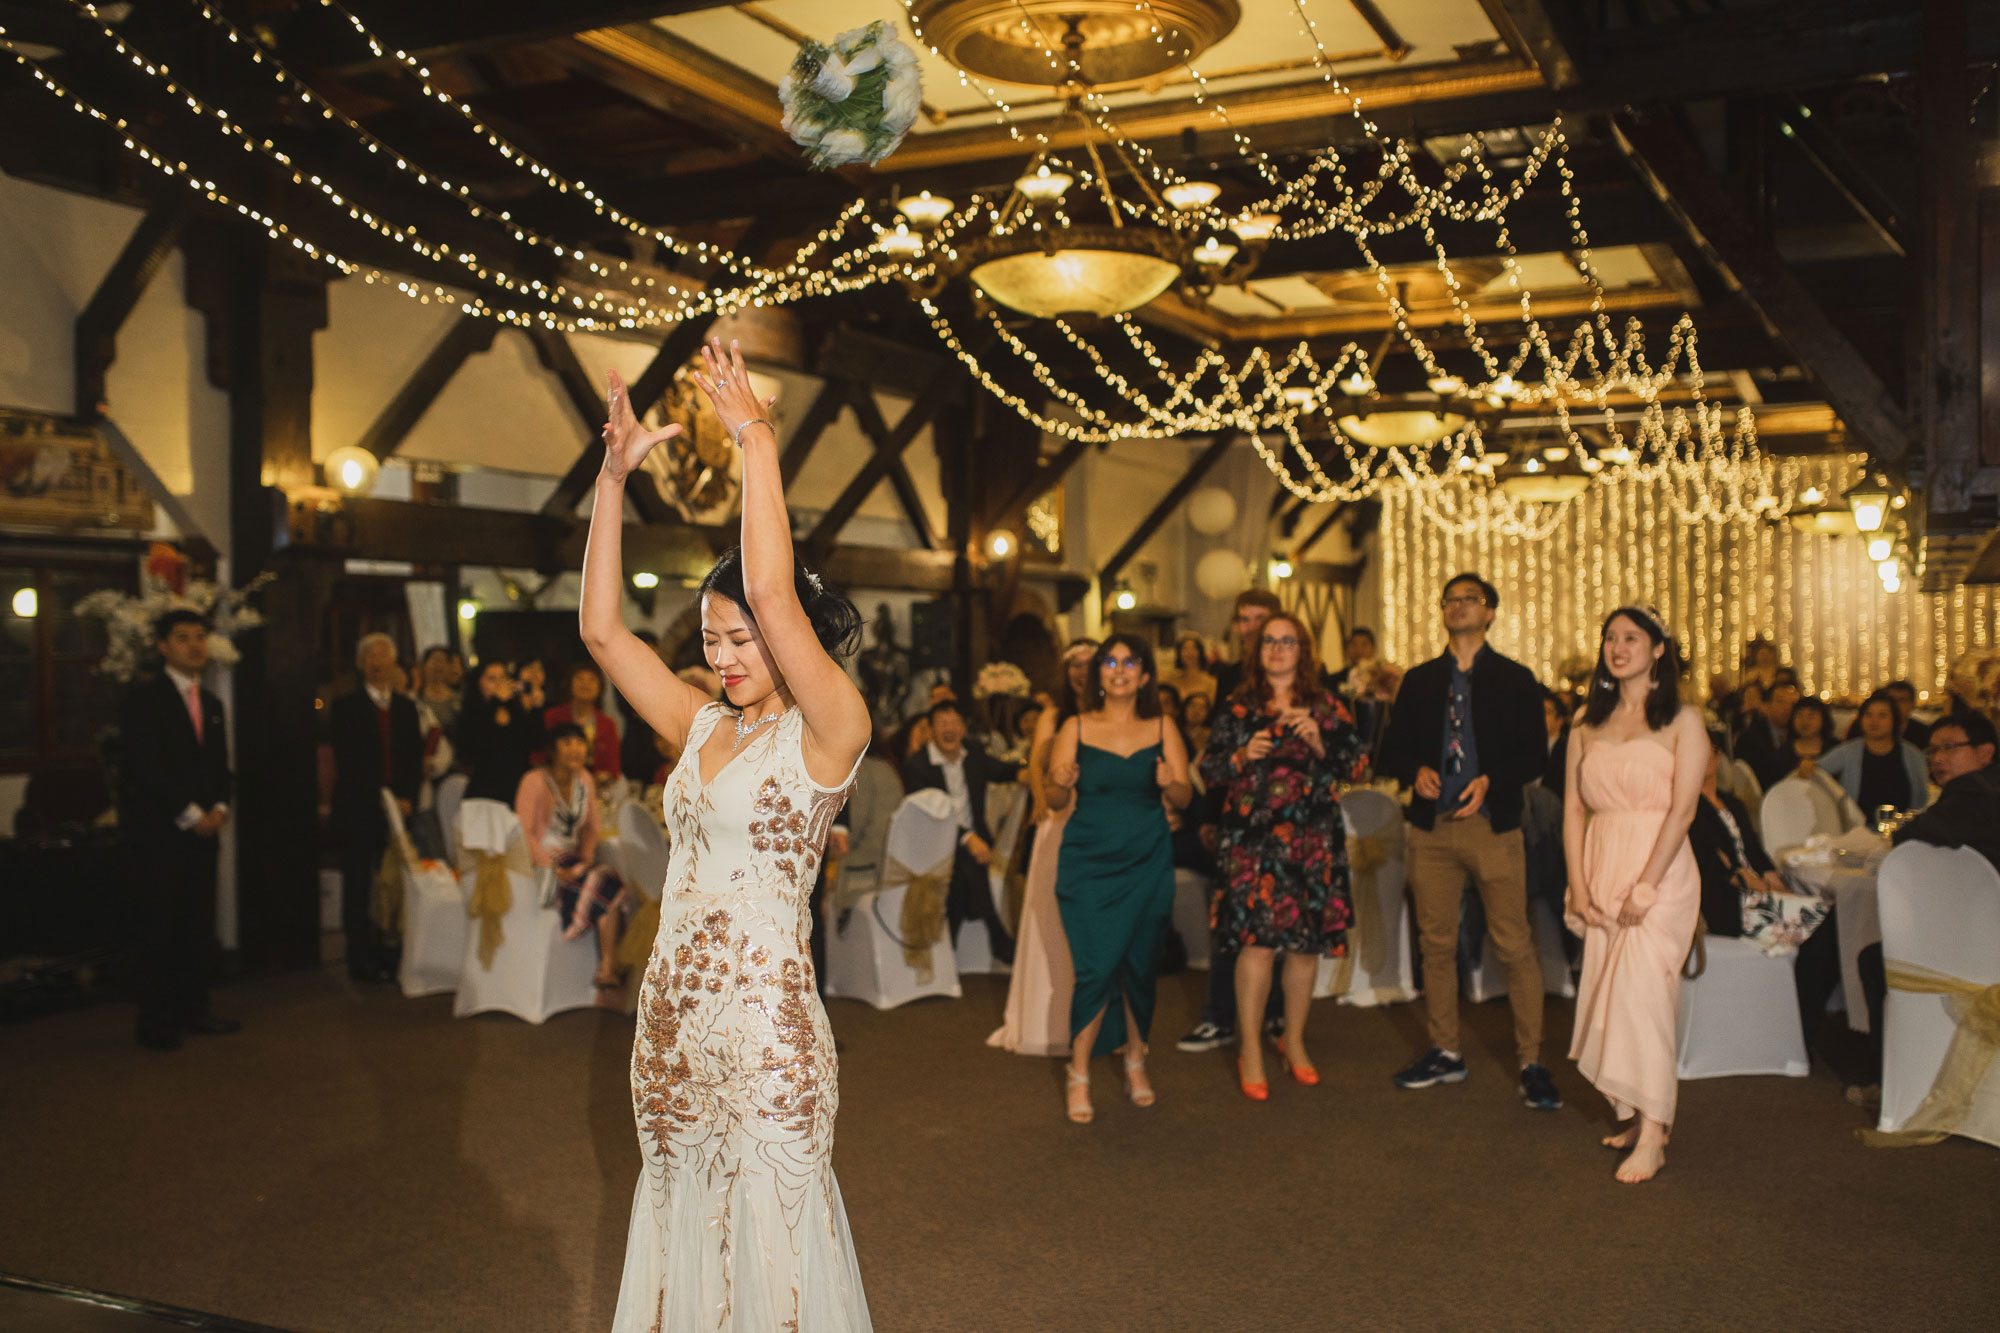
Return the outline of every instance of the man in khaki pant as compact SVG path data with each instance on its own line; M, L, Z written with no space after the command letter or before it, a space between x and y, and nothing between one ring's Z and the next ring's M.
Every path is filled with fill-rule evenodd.
M1524 786L1542 773L1546 754L1541 685L1527 668L1495 652L1485 641L1497 608L1498 591L1477 574L1463 573L1447 582L1440 597L1447 651L1407 672L1392 709L1378 770L1412 786L1406 863L1419 928L1431 1048L1394 1078L1400 1088L1419 1089L1466 1078L1458 1027L1457 948L1462 894L1469 878L1483 900L1494 951L1507 971L1520 1068L1519 1094L1530 1109L1555 1110L1562 1104L1547 1070L1539 1063L1543 1005L1542 978L1528 917L1521 818Z

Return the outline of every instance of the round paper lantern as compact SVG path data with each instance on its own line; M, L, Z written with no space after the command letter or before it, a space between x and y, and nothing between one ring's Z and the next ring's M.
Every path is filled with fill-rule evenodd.
M1195 581L1203 595L1215 600L1223 600L1234 596L1248 585L1248 571L1244 561L1234 550L1216 549L1205 554L1196 564Z
M1218 535L1228 530L1234 523L1236 516L1236 502L1230 493L1218 487L1199 488L1189 499L1187 513L1189 524L1196 532L1206 535Z

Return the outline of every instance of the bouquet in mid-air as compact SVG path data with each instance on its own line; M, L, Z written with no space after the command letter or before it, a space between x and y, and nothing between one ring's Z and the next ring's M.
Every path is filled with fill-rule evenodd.
M896 149L919 115L923 94L914 51L897 38L888 22L878 21L837 35L830 43L803 41L789 73L780 81L778 93L784 110L782 128L804 148L813 167L827 169L860 162L876 165Z

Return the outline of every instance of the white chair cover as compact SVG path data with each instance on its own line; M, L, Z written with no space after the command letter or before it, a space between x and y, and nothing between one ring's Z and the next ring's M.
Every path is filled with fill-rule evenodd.
M2000 873L1977 851L1911 842L1894 849L1881 865L1878 882L1885 965L1908 964L1979 985L2000 984ZM1935 1081L1957 1025L1945 995L1902 991L1891 987L1885 1001L1884 1065L1879 1129L1900 1130L1920 1106ZM1975 1094L1970 1112L1954 1132L2000 1147L2000 1060L1995 1060Z
M1409 1001L1416 997L1409 897L1405 891L1405 846L1402 811L1395 799L1382 791L1358 788L1341 797L1341 811L1349 839L1385 838L1383 863L1369 876L1356 876L1351 886L1356 902L1356 928L1349 931L1351 966L1344 968L1341 960L1321 959L1314 994L1338 994L1341 1004L1364 1007ZM1374 959L1362 936L1362 919L1369 919L1368 932L1380 931L1381 954ZM1338 987L1344 969L1347 981L1345 988Z
M1678 1077L1688 1079L1749 1075L1807 1076L1809 1064L1794 985L1793 956L1768 956L1750 940L1709 935L1705 942L1706 968L1701 977L1681 982L1676 1023Z
M1762 804L1760 829L1765 846L1775 862L1785 853L1803 845L1815 834L1836 836L1863 822L1860 813L1844 795L1837 797L1822 783L1793 775L1780 780L1766 793Z
M433 862L426 866L417 860L394 798L385 788L382 795L393 847L399 851L404 899L404 923L399 981L403 993L411 998L457 990L465 953L468 919L458 877L449 866Z
M1190 967L1205 969L1210 965L1211 951L1210 911L1214 884L1208 877L1190 868L1178 866L1175 870L1175 892L1171 920L1172 926L1183 942Z
M450 773L435 784L434 805L446 844L447 861L455 865L459 851L457 836L458 812L469 784L469 775L462 773Z
M1764 793L1762 786L1746 761L1733 758L1718 769L1718 788L1733 795L1744 805L1752 820L1761 823L1759 816Z
M633 891L649 900L658 900L662 895L669 864L669 849L659 826L642 805L635 801L626 803L619 811L617 829L617 869Z
M591 1007L597 1002L593 979L597 964L597 939L594 931L574 940L563 939L559 910L540 906L540 876L509 870L510 905L502 920L503 937L488 969L478 958L479 929L469 922L462 958L460 980L453 1012L456 1018L497 1009L538 1025L562 1010ZM460 809L460 842L468 848L506 855L524 836L512 811L499 801L465 800Z
M930 951L931 980L923 983L905 958L899 939L900 916L911 873L950 875L959 834L945 793L926 790L908 795L891 818L880 889L857 900L843 921L828 928L826 996L860 1000L878 1009L889 1009L932 994L958 998L962 993L949 934L940 937Z

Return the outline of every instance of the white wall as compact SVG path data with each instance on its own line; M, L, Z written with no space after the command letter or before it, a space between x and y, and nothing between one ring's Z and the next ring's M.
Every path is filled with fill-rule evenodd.
M33 184L0 173L0 387L0 404L67 416L74 411L74 322L142 218L135 208ZM183 260L176 251L157 273L121 331L105 388L109 417L120 426L166 489L178 498L209 543L228 553L227 397L207 382L205 320L185 305ZM162 516L161 536L177 535Z

